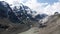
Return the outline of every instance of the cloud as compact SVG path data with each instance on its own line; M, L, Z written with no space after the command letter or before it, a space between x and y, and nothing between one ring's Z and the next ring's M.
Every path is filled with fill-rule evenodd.
M41 11L41 14L44 9L44 7L48 5L48 3L38 3L37 0L30 0L25 3L23 4L31 8L32 9L37 11L37 13L38 15Z
M58 3L54 3L53 5L49 5L46 7L44 9L45 13L47 11L50 15L53 14L55 13L53 12L59 12L60 14L60 7L59 9L60 5L60 2L56 2Z
M37 0L30 0L25 3L24 4L28 6L32 9L33 9L37 11L37 14L45 13L49 15L55 14L53 13L55 12L59 12L60 14L60 2L53 3L53 5L51 5L47 3L38 3Z

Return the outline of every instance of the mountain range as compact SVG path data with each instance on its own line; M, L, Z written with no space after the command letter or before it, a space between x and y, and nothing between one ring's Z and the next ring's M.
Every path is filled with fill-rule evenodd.
M43 19L49 15L43 14L39 14L35 16L34 15L35 13L36 15L36 11L34 11L27 6L23 5L24 4L19 5L19 9L18 6L14 6L13 9L12 9L8 3L3 1L0 1L0 33L2 34L18 34L16 33L26 31L31 28L31 25L35 25L39 20ZM21 5L22 5L22 6L21 7ZM3 32L4 32L5 33L3 33ZM34 13L34 14L33 14L33 13Z

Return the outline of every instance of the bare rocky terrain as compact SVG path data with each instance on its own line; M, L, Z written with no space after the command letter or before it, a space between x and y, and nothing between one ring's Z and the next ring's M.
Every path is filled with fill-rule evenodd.
M36 27L32 28L29 30L25 32L19 33L22 34L60 34L60 14L57 15L49 16L49 18L47 22L46 23L47 26L43 28L38 28Z
M35 24L35 26L33 25L31 26L34 26L30 28L30 27L25 24L19 24L13 23L9 20L7 18L1 19L0 17L0 34L60 34L60 14L56 14L58 15L53 15L48 17L48 20L43 24L46 24L46 27L40 27L36 25L40 25L39 24ZM37 21L37 23L38 23L38 22Z
M7 19L0 19L0 34L16 34L27 30L31 27L26 26L28 25L20 24L15 24L11 22Z
M60 15L53 15L55 16L51 16L47 22L47 27L43 28L42 27L39 31L40 33L38 34L60 34Z

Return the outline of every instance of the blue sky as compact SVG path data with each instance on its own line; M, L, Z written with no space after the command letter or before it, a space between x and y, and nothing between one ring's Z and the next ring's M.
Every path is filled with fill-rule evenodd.
M36 0L40 3L47 3L52 4L56 2L59 2L59 0Z

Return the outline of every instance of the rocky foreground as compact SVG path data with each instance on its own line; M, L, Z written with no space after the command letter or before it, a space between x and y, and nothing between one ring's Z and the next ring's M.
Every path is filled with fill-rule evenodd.
M43 28L38 28L36 27L32 28L29 30L25 32L19 33L22 34L60 34L60 14L56 15L54 15L49 17L47 22L46 23L47 26Z

